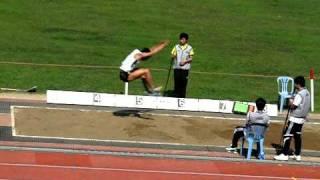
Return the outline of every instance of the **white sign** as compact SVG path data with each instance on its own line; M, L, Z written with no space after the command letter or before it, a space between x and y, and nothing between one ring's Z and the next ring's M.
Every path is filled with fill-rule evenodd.
M180 110L195 111L199 111L199 100L197 99L190 99L182 98L178 98L176 99L177 103L177 107L179 107L176 109Z
M47 102L49 103L64 104L68 104L85 105L92 105L92 95L91 93L81 92L63 91L54 91L48 90L47 93Z
M224 113L233 113L234 101L222 100L220 100L219 103L219 112Z
M115 106L118 107L136 107L136 96L132 95L115 95L115 101L116 99Z
M158 97L157 102L157 109L163 109L172 110L176 110L178 109L178 105L177 98L165 97Z
M176 110L197 111L214 112L229 113L233 113L234 101L224 100L195 99L185 98L160 97L148 96L123 95L117 94L96 93L86 92L60 91L47 90L47 103L64 104L84 105L105 106L125 107L132 108L164 109L169 110ZM269 116L277 116L278 114L277 105L267 104L265 110ZM248 104L256 106L253 102Z
M135 96L135 107L140 108L147 108L156 109L157 107L158 97L150 96Z
M114 94L110 94L96 93L92 93L92 105L99 106L115 106L116 100L116 98Z
M219 100L215 100L203 99L199 99L199 111L212 112L219 112L219 104L220 104Z
M274 104L267 104L265 109L268 115L271 116L277 116L278 114L278 106Z
M270 116L278 116L278 106L274 104L266 104L264 111L265 112ZM258 111L257 110L256 104L254 103L248 103L249 105L254 106L254 112Z

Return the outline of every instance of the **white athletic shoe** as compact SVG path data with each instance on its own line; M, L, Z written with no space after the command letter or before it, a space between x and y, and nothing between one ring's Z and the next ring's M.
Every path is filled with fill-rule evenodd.
M276 160L283 161L288 161L289 160L289 156L287 155L281 154L277 156L274 156L275 161Z
M225 148L228 152L232 152L237 151L237 148L235 147L230 147L232 146Z
M160 92L162 88L162 86L160 86L155 88L152 90L155 92Z
M288 157L290 158L297 161L301 161L301 155L293 155Z

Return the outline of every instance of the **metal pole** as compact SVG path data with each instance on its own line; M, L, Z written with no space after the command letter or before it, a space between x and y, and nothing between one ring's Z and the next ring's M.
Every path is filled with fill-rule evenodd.
M170 79L170 75L171 73L174 60L171 60L168 73L165 85L164 91L162 92L164 92L164 96L167 96L169 94L165 91L167 91L167 87Z
M128 82L125 82L125 95L128 95Z
M289 116L291 109L290 105L288 108L288 109L285 121L284 122L281 135L280 139L280 143L279 143L282 148L284 145L283 143L284 137L283 137L285 133L287 127Z

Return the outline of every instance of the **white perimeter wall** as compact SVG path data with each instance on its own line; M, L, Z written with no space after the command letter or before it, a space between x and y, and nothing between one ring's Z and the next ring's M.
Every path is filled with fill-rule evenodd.
M47 90L47 103L60 104L86 105L99 106L125 107L136 108L158 109L175 110L195 111L212 112L229 113L233 113L234 101L224 100L197 99L185 98L158 97L152 96L145 96L127 95L85 92L63 91ZM277 116L278 114L277 105L271 104L267 104L265 111L271 116ZM250 105L254 105L254 103L250 103Z

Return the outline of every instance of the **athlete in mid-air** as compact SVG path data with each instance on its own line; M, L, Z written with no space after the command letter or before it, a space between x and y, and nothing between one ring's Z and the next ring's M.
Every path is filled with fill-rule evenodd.
M120 67L120 79L125 82L129 82L138 79L142 79L143 84L145 88L149 95L155 95L159 93L161 89L161 87L154 87L152 76L150 70L147 68L138 68L137 65L142 61L144 61L159 52L169 44L169 40L164 40L150 48L144 48L140 50L138 49L133 50L122 62L121 66Z

